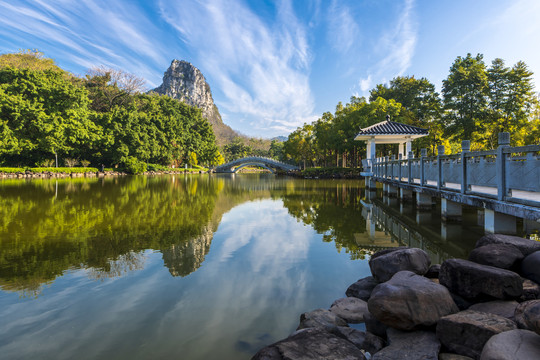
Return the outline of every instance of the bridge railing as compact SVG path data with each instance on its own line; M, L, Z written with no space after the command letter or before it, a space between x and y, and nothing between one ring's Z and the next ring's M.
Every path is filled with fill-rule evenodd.
M232 169L233 167L247 163L260 163L271 166L288 170L294 170L298 168L293 165L282 162L271 158L266 157L262 157L250 156L252 157L247 157L239 159L234 160L216 167L214 170L221 170Z
M378 158L373 160L372 171L374 179L384 179L421 187L435 188L441 190L459 192L463 194L479 195L503 201L517 202L527 205L540 206L540 145L532 145L516 147L509 147L510 138L508 133L500 133L499 138L499 147L494 150L470 152L470 141L463 141L461 154L444 155L444 146L438 146L438 156L426 157L426 150L422 149L420 158L414 158L411 152L407 158Z

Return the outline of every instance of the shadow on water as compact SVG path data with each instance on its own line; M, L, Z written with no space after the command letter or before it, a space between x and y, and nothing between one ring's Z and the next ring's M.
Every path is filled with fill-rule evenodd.
M67 270L85 268L89 277L95 279L117 277L144 267L144 251L149 249L161 251L164 264L172 276L187 276L199 268L210 250L211 242L223 215L239 204L260 199L281 200L290 215L321 234L324 242L333 243L337 251L349 253L352 260L364 259L378 249L402 245L420 247L429 253L435 264L449 257L464 257L480 235L480 229L472 223L468 225L443 224L430 213L419 213L410 205L399 204L394 200L366 194L358 181L302 180L261 175L215 175L188 176L137 177L101 179L34 180L30 181L8 180L0 182L0 286L2 290L19 292L31 296L39 295L42 286L51 282Z

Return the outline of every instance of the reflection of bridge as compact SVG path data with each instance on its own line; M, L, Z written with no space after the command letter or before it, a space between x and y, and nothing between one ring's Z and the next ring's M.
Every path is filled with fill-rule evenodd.
M299 169L295 166L278 161L270 158L260 157L246 157L244 158L238 159L219 166L214 169L214 172L219 173L235 173L242 168L249 166L255 166L264 168L274 173L274 169L278 169L286 171L297 170Z

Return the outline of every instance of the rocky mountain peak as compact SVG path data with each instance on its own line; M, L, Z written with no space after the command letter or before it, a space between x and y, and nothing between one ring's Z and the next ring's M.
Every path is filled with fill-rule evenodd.
M238 135L236 132L222 122L221 116L217 108L214 103L210 87L201 71L193 65L187 61L174 59L169 67L164 74L163 79L163 83L152 91L160 94L165 95L201 109L203 117L207 118L214 130L217 140L220 145L231 140Z

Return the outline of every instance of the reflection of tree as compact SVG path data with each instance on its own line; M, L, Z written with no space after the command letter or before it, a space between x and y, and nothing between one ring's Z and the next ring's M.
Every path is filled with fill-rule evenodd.
M69 268L92 267L97 279L137 268L142 264L134 254L146 249L166 249L202 236L211 220L217 195L223 187L222 180L210 181L208 177L137 177L107 180L69 179L58 182L58 195L55 196L56 180L48 180L25 182L2 182L0 192L0 286L5 290L39 292L40 285L51 281Z
M142 269L145 261L143 252L137 252L131 251L127 253L122 255L121 255L115 260L110 260L108 266L105 268L95 268L93 267L89 269L89 277L97 280L109 278L119 277L124 275L129 272Z
M283 196L284 205L288 209L290 214L304 223L313 227L318 233L322 234L325 242L334 242L338 251L344 250L350 254L352 259L363 259L370 252L359 247L355 241L354 234L365 232L365 221L362 220L360 200L362 196L361 189L356 182L316 181L318 182L304 182L301 188L296 188L294 192L289 192Z

